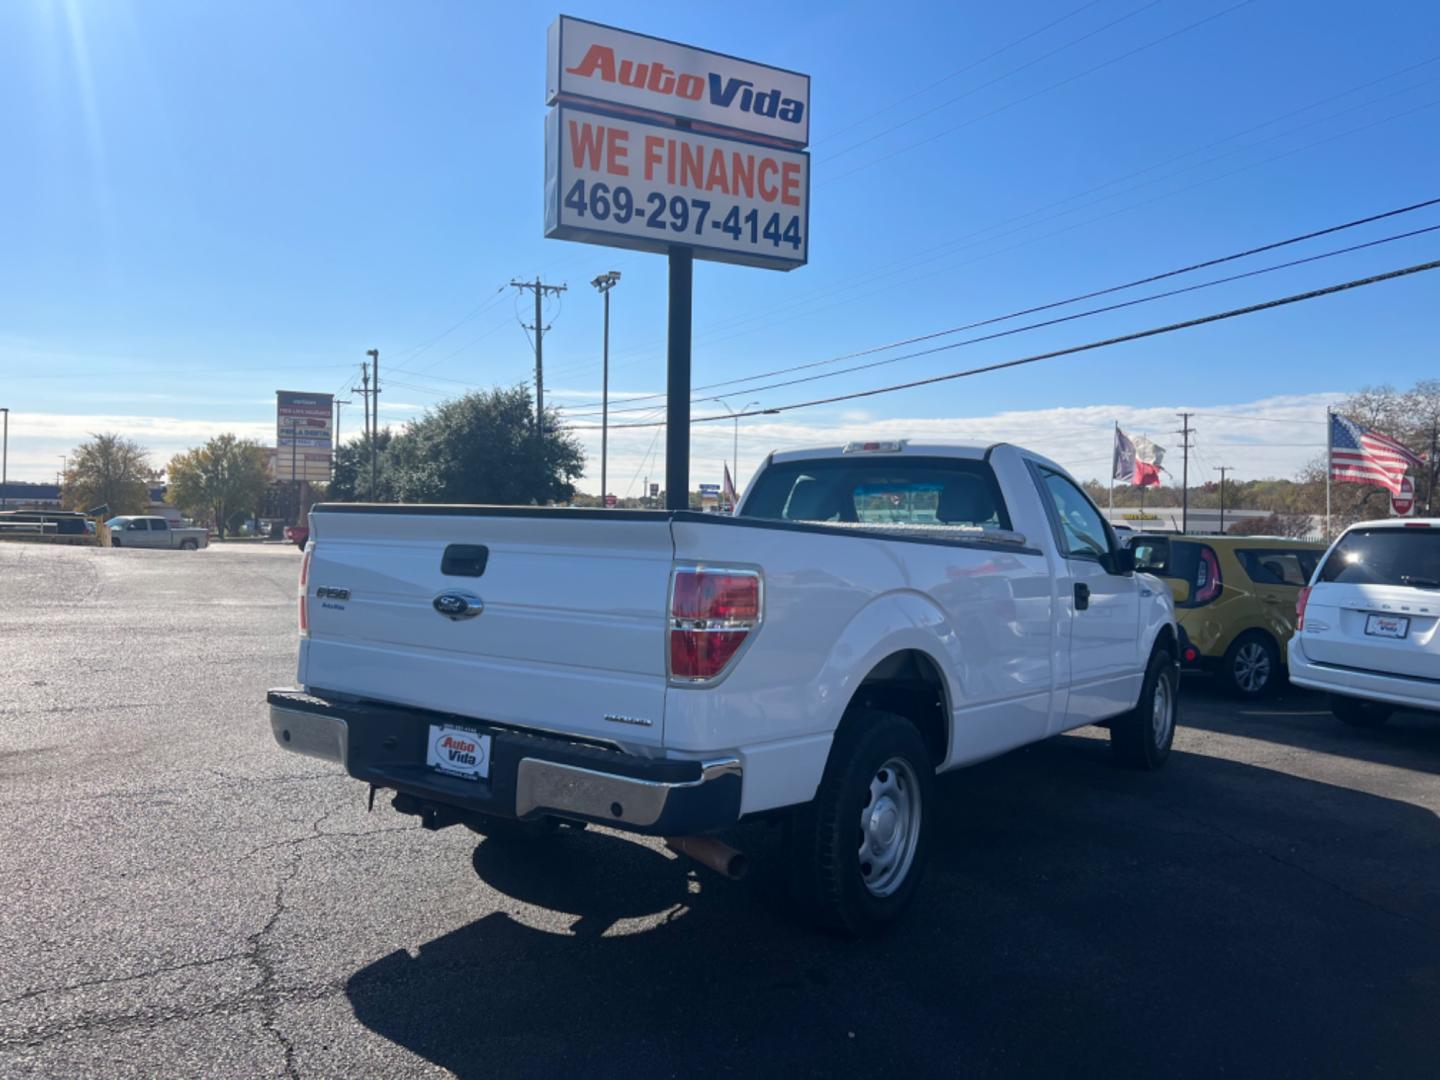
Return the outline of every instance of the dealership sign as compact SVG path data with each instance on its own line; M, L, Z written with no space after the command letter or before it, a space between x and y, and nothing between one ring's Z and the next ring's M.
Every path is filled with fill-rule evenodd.
M774 269L793 269L807 262L809 163L807 154L640 120L607 115L562 105L547 116L546 236L661 253L680 245L692 248L697 258Z
M708 125L803 147L808 141L810 80L808 76L661 39L561 15L550 27L548 41L547 104L578 100L685 119L704 129Z

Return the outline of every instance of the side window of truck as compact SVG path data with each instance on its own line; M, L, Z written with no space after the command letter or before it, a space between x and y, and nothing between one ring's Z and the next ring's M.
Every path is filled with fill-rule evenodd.
M1099 559L1110 553L1109 535L1102 516L1080 489L1067 478L1048 469L1037 466L1035 470L1060 533L1059 539L1066 556Z

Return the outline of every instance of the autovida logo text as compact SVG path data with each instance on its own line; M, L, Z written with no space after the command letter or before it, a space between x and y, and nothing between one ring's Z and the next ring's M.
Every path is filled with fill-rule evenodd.
M450 735L446 735L442 738L437 746L437 751L452 764L475 767L479 762L479 747L476 742Z
M695 74L680 74L658 62L640 62L630 59L617 59L614 48L594 43L576 66L567 68L566 72L581 78L597 78L608 83L646 89L654 93L699 101L706 93L711 104L721 108L734 108L760 116L800 124L805 106L803 102L781 96L779 89L757 90L752 82L732 77L723 79L718 73L709 73L706 80Z

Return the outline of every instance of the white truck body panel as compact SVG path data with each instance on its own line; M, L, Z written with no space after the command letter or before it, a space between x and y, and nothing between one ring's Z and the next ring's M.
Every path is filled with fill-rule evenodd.
M1034 467L1062 471L1044 459L1004 445L992 449L906 446L902 455L990 462L1011 519L1007 535L939 528L886 533L886 529L747 519L694 514L445 507L322 507L311 515L309 638L302 643L298 683L318 694L332 693L611 743L634 755L705 760L732 754L744 764L743 813L791 805L813 798L836 730L863 680L880 664L909 649L924 655L940 675L950 729L940 769L962 765L1134 707L1154 642L1174 622L1169 590L1146 574L1110 574L1096 560L1064 555ZM671 578L677 565L751 569L763 578L763 618L729 670L704 686L673 684L667 675ZM441 574L442 556L451 544L485 545L490 555L483 576L470 578ZM470 593L484 602L481 616L460 621L443 617L433 602L447 592ZM768 464L839 457L839 450L775 454ZM1089 610L1076 611L1077 584L1088 588Z

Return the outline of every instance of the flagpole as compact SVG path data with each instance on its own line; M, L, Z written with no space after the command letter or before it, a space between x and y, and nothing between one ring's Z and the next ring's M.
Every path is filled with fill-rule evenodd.
M1112 464L1109 489L1109 514L1113 524L1114 502L1115 478L1115 452L1118 441L1118 421L1114 421L1114 430L1112 433Z
M1328 406L1326 411L1327 449L1325 465L1326 493L1325 540L1329 541L1332 535L1331 526L1331 479L1333 468L1333 430L1332 409Z

